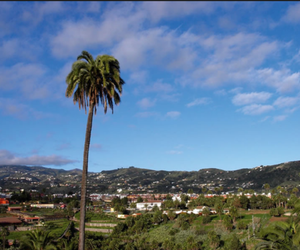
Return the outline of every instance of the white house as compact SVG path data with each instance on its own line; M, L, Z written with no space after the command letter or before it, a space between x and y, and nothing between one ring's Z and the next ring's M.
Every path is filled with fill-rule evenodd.
M151 210L156 204L158 208L160 208L162 203L161 201L150 201L146 202L140 202L136 204L136 208L139 210Z

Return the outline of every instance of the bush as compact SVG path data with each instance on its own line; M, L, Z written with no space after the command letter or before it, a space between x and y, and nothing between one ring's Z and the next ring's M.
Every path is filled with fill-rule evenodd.
M225 226L226 230L231 231L233 229L233 225L232 220L230 216L227 215L223 217L223 225Z
M194 228L194 231L197 236L200 235L206 235L207 233L205 229L203 227L197 226L198 227Z
M189 227L189 223L185 221L186 222L183 222L181 227L183 230L187 230Z
M281 207L277 207L279 208L274 208L270 209L270 215L272 216L279 217L284 214L284 209Z
M178 234L179 230L175 228L174 228L169 231L169 235L174 236L177 232Z
M243 230L247 229L247 223L245 221L239 220L237 223L237 228Z
M211 222L211 217L209 216L204 216L202 222L203 224L207 224Z
M225 249L228 250L241 250L245 249L245 246L241 244L241 243L237 236L235 235L237 234L233 234L229 239L225 241Z

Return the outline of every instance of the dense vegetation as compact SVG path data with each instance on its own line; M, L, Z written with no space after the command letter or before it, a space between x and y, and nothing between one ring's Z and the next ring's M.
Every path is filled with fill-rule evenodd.
M86 232L86 249L102 249L106 250L115 249L125 250L130 249L159 249L163 250L182 249L188 250L195 249L223 249L227 250L242 249L297 249L300 245L299 227L300 215L300 202L297 196L298 190L294 189L289 192L279 186L271 199L262 195L253 196L249 199L244 195L239 196L233 195L226 199L221 196L215 196L209 199L202 195L192 201L187 194L182 194L180 202L174 201L169 194L162 205L162 210L155 206L151 211L145 210L140 215L130 216L123 220L117 220L113 214L107 214L98 207L87 211L87 222L99 221L109 223L117 223L111 233ZM6 242L8 248L7 239L15 239L12 249L78 249L78 221L68 228L70 220L64 219L62 220L45 222L45 226L35 231L21 233L3 231L2 242ZM128 199L115 198L112 203L113 207L122 209L130 206ZM78 205L75 200L71 200L68 205L72 209L60 210L66 215ZM186 212L200 206L207 206L203 210L201 215ZM283 216L288 211L296 216ZM47 214L48 210L39 210ZM31 213L36 213L39 211L34 209ZM61 237L67 227L68 231ZM74 218L79 218L77 213ZM181 210L180 214L175 212ZM216 213L212 214L213 209Z

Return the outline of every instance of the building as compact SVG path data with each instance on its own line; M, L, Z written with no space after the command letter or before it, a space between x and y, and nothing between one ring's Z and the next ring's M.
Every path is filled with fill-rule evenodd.
M20 212L22 208L23 207L8 207L8 212Z
M158 208L162 208L161 207L162 202L161 201L153 200L154 201L140 202L136 204L136 208L139 210L151 210L156 204Z
M38 208L55 208L55 205L53 204L31 204L31 207Z
M0 205L9 205L9 200L5 198L0 198Z

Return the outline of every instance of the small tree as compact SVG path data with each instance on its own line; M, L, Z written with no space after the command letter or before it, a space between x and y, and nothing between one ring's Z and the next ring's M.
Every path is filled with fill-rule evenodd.
M3 241L3 249L5 249L6 239L6 237L10 234L7 228L8 227L2 227L1 230L2 228L1 233L1 234Z
M226 230L231 231L233 227L233 225L231 217L227 215L226 214L223 218L223 225L225 226Z
M176 214L171 210L169 210L168 213L168 217L170 220L174 220L176 218Z
M229 239L225 241L225 250L239 250L246 249L244 245L242 245L239 239L236 234L232 234L230 238Z
M222 215L224 207L224 204L220 201L218 201L215 205L215 209L218 214L221 221L222 221Z
M220 243L220 239L216 232L212 230L208 232L208 235L206 244L212 249L217 249L219 247Z
M229 213L233 220L233 222L235 222L237 217L238 217L238 210L235 206L231 206L229 209Z

